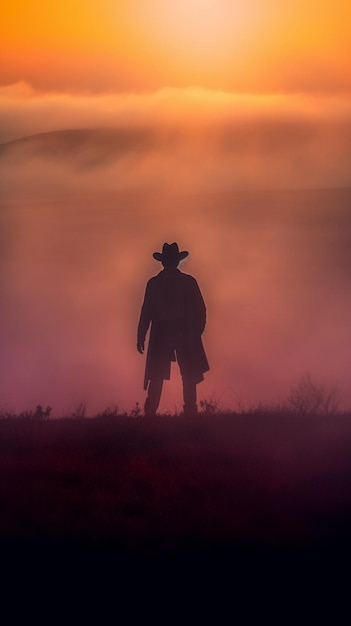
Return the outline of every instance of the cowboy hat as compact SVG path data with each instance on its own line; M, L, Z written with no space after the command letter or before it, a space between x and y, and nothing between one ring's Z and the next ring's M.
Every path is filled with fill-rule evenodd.
M187 257L189 255L188 251L179 251L178 244L175 242L171 244L165 243L163 244L162 253L157 252L153 253L153 256L156 260L167 263L178 262Z

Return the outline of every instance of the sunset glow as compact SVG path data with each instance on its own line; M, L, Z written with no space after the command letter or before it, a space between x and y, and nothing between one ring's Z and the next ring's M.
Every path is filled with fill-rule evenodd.
M247 52L248 46L254 46L255 38L260 35L265 25L261 23L262 9L239 2L208 0L181 0L177 2L157 0L151 0L143 4L143 8L135 13L142 36L160 56L159 61L164 59L179 71L179 66L183 65L185 76L188 71L197 69L202 74L211 76L213 70L221 72L230 63L235 68L237 64L234 56Z
M143 0L102 0L98 3L91 0L78 0L73 3L64 0L47 4L34 0L30 3L19 0L12 0L2 10L0 51L2 59L0 81L4 84L24 80L42 89L98 90L115 89L119 91L150 90L173 86L182 87L193 85L229 91L259 92L351 89L349 68L351 8L347 3L326 1L321 4L315 0L280 3L276 0L254 0L247 2L224 0Z

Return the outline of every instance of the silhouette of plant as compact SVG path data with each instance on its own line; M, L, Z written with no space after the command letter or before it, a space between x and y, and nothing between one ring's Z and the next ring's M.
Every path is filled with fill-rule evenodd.
M5 406L0 408L0 419L12 419L16 417L17 417L15 412L13 409L9 409L9 408Z
M107 407L103 412L97 414L95 417L101 419L106 418L117 417L118 415L118 406L116 405L115 405Z
M86 403L82 401L77 405L73 414L72 413L72 417L78 419L82 419L86 417Z
M131 417L138 417L141 415L142 411L142 409L138 401L137 403L136 401L135 406L131 411L130 414Z
M44 411L42 405L37 405L35 411L29 410L21 411L19 414L15 413L15 411L6 409L7 410L1 410L0 414L0 418L11 419L31 419L40 420L44 419L49 418L53 408L48 405Z
M327 386L326 384L322 383L317 384L311 379L310 375L303 375L297 385L291 389L290 394L287 399L287 404L290 409L297 413L305 415L332 415L337 413L340 407L340 385Z
M49 418L52 409L53 408L48 405L45 410L43 409L41 405L37 405L35 413L33 414L33 418L38 419L44 419Z
M217 399L213 396L208 400L206 399L200 400L199 405L200 403L200 409L201 413L210 414L214 414L219 412L219 400Z

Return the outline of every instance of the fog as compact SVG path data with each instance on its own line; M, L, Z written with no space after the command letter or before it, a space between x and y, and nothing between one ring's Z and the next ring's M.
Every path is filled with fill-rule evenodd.
M348 102L302 98L240 99L215 93L209 101L200 91L144 96L76 96L64 94L35 94L22 85L7 92L0 104L4 130L1 151L1 341L2 345L0 404L16 410L51 404L56 415L71 412L82 401L91 414L112 404L124 411L144 402L143 377L145 358L136 352L136 328L147 279L162 269L152 256L168 240L191 252L180 268L196 277L207 305L208 321L203 340L211 367L198 389L199 399L216 397L224 407L281 401L302 375L309 372L314 380L327 384L342 383L344 403L350 403L350 272L351 128ZM171 382L167 382L160 410L172 411L182 407L180 377L175 364Z

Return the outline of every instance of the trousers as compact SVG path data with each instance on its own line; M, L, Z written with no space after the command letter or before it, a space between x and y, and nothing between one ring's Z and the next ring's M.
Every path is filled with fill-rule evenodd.
M160 401L163 385L163 378L152 378L149 383L148 390L148 394L145 403L144 411L146 416L152 416L156 414ZM183 393L184 405L183 410L186 415L197 413L196 396L196 383L194 378L182 376Z

